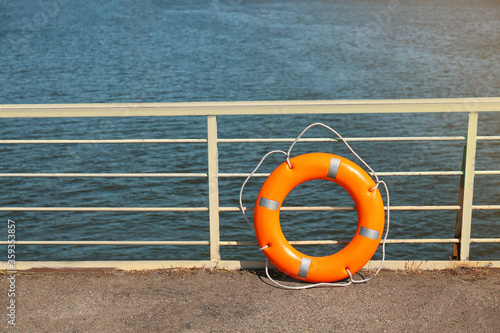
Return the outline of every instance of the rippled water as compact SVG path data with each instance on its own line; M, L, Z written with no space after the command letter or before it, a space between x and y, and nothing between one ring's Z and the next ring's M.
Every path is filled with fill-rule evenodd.
M249 100L431 98L500 96L500 38L500 1L249 1L227 0L205 1L106 1L48 0L36 2L28 1L0 2L0 104ZM1 206L176 206L195 207L208 206L206 179L134 178L2 178ZM206 147L202 144L133 144L0 145L0 172L207 172ZM28 212L1 212L2 219L16 219L18 240L209 240L208 213ZM348 137L466 135L466 114L398 115L377 115L261 116L219 117L220 138L267 137L295 137L308 123L323 121ZM1 139L205 138L206 118L161 117L125 119L98 118L76 119L4 119L0 131ZM355 142L352 147L377 171L432 170L461 170L463 142L365 143ZM208 259L208 247L22 246L18 260L69 260ZM393 205L456 205L459 176L434 177L387 177ZM355 212L282 212L284 234L291 239L349 239L355 227ZM456 211L393 212L390 238L453 238ZM250 172L266 151L287 148L288 144L220 144L220 172ZM350 197L333 184L316 181L299 187L286 200L286 205L350 205ZM452 252L449 245L388 245L389 259L448 259ZM221 212L221 239L253 241L255 237L238 212ZM500 204L500 179L496 176L477 176L474 204ZM474 211L472 237L498 237L500 218L499 211ZM498 169L500 148L498 142L479 142L477 170ZM241 178L220 179L221 207L236 207ZM262 259L262 255L252 247L223 247L223 259ZM500 135L500 115L481 113L479 135ZM339 144L300 144L294 152L326 151L349 157L348 151ZM498 245L472 245L472 259L498 259ZM246 204L251 206L263 179L253 179L246 192ZM307 253L320 256L339 250L333 246L300 248ZM262 166L268 173L283 160L276 155ZM312 130L310 136L327 136L326 131Z

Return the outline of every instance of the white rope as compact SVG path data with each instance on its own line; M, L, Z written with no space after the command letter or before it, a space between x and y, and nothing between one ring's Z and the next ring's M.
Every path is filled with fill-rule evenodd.
M330 127L322 123L313 123L305 128L292 143L289 148L287 153L280 150L269 151L260 161L256 167L245 180L240 190L239 201L241 211L248 225L254 230L254 226L249 221L242 203L243 191L245 186L250 179L260 167L261 165L268 156L275 153L283 153L286 157L286 161L289 167L293 168L290 162L290 154L293 148L300 138L311 128L315 126L321 126L333 132L347 147L367 168L373 175L375 179L375 186L369 189L370 192L376 190L380 184L383 184L385 189L387 200L387 225L385 235L382 244L382 257L381 264L373 275L368 278L360 280L354 280L350 271L347 267L346 270L349 276L349 280L344 283L318 283L295 287L296 286L287 286L279 283L270 277L268 270L268 260L266 257L266 262L265 271L268 278L274 283L282 288L297 290L325 286L347 286L353 283L363 283L368 281L375 277L379 273L383 266L385 259L385 245L389 230L390 220L390 197L388 188L386 183L380 180L374 170L354 151L343 137L336 131ZM270 245L265 245L259 249L262 250L266 249Z
M259 169L261 165L268 156L275 153L281 153L285 155L287 155L288 154L283 151L279 150L275 150L267 153L260 161L256 167L249 175L245 180L241 187L240 191L239 198L240 209L247 223L252 229L252 231L255 227L251 224L246 215L245 209L243 206L242 200L244 187L257 170Z
M385 259L385 247L390 225L390 200L389 191L387 185L384 181L378 181L377 186L381 183L383 184L386 192L387 210L387 224L386 228L385 235L382 242L382 257L381 262L377 270L371 277L361 280L353 280L351 276L351 281L354 283L361 283L366 282L370 280L376 276L379 273L383 266Z
M377 187L379 182L379 181L378 177L371 167L356 153L342 136L336 131L330 127L322 123L313 123L305 128L293 142L290 147L287 154L287 162L290 167L290 163L289 160L291 151L297 142L302 136L304 134L311 128L315 126L321 126L329 130L334 133L361 162L372 172L375 178L375 182Z
M351 272L347 269L346 269L350 277L350 278L347 282L343 283L318 283L301 286L288 286L281 284L270 277L268 270L268 260L266 257L266 263L265 270L266 274L270 281L282 288L287 289L297 290L306 289L323 286L323 287L327 286L334 287L342 287L350 285L353 282Z

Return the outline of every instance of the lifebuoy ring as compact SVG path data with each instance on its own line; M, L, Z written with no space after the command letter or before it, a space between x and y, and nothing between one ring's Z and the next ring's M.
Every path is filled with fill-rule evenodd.
M257 240L263 252L272 264L286 274L300 280L317 283L338 281L347 278L349 274L346 269L352 274L358 271L371 259L379 244L383 233L385 217L383 201L379 191L371 177L360 167L348 159L336 155L324 153L311 153L293 157L290 161L291 169L286 161L274 170L264 183L257 198L254 213L254 224ZM358 215L358 225L355 235L348 245L338 252L324 257L314 257L303 254L290 245L285 237L281 228L279 215L282 203L290 191L297 186L307 181L316 179L323 179L335 182L344 188L350 195L354 201Z

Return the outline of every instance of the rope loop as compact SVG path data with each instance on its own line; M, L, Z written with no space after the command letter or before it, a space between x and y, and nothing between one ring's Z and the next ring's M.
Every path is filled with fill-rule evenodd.
M329 283L318 283L300 286L290 286L284 285L276 281L270 276L268 268L268 260L266 257L266 262L265 271L268 278L271 281L278 286L284 289L297 290L308 289L318 287L343 287L352 284L352 277L351 273L347 270L350 276L349 280L345 282Z
M293 148L300 138L311 128L316 126L320 126L325 128L327 129L336 135L346 146L351 152L373 175L375 179L375 182L378 183L379 181L378 177L374 170L361 158L347 142L338 132L329 126L322 123L313 123L305 128L297 137L292 143L286 155L287 155L287 162L289 159L289 157Z
M375 186L369 189L369 192L371 192L375 191L378 187L380 185L381 181L378 181Z
M346 270L349 275L350 279L350 281L353 281L353 277L349 269L346 267Z
M260 161L256 167L248 176L245 180L241 187L240 191L239 198L240 209L247 223L250 227L252 230L255 227L251 224L246 215L246 210L243 206L242 200L244 187L250 179L260 167L261 165L268 156L273 154L276 153L281 153L287 156L289 155L283 151L279 150L275 150L267 153Z

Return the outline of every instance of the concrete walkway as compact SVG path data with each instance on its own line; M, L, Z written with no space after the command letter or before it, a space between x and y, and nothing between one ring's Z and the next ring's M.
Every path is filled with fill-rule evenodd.
M384 271L368 283L336 288L320 288L298 291L284 290L273 286L262 272L238 271L172 270L128 272L110 271L79 271L23 272L15 278L16 326L9 325L6 310L9 301L7 276L0 276L2 311L0 331L5 332L344 332L498 332L500 325L500 270L488 269L460 269L447 271L399 272ZM300 284L277 272L273 276L281 282L296 285Z

